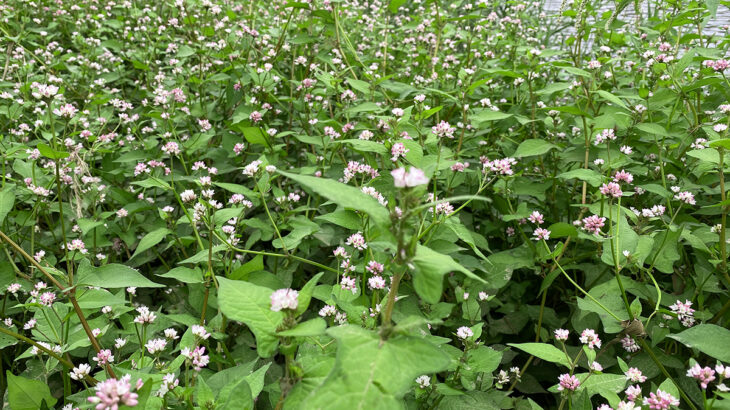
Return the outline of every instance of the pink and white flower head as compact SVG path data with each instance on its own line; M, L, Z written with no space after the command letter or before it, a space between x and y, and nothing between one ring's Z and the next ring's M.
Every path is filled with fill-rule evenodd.
M398 188L410 188L426 184L430 181L425 175L423 171L412 166L407 172L405 168L402 167L391 171L391 174L394 180L394 186Z
M528 218L530 222L535 224L540 225L545 222L544 221L544 216L538 211L533 211Z
M386 285L386 283L385 279L381 276L374 276L368 279L368 285L371 289L376 290L385 289Z
M74 367L71 372L68 373L71 379L79 381L84 379L88 375L89 375L91 370L91 366L86 363L81 363L78 367Z
M581 383L577 377L573 375L567 373L559 376L559 382L558 391L573 391L577 390Z
M698 364L696 364L687 371L687 376L694 378L700 382L701 389L707 389L708 384L714 380L715 380L715 370L709 367L702 367Z
M614 182L624 182L628 184L630 184L633 182L633 178L632 174L623 170L622 170L615 173L613 178Z
M554 332L554 336L556 340L563 341L567 341L567 340L569 336L569 331L566 329L556 329Z
M641 396L642 391L640 386L638 385L634 385L629 387L625 390L626 395L626 399L633 402L634 401L642 397Z
M551 232L551 231L548 230L543 228L537 228L533 233L534 238L532 239L537 240L549 240Z
M601 194L615 198L621 197L623 193L618 183L614 182L609 182L608 184L604 183L599 189Z
M674 197L675 200L678 200L687 204L691 205L695 205L696 203L695 199L693 194L687 191L684 191L677 193Z
M295 310L298 305L298 291L287 288L283 288L285 289L280 289L273 292L270 298L271 300L271 310L276 312L280 311L284 309Z
M586 231L595 235L597 235L601 232L601 228L605 225L606 217L600 217L596 215L592 215L582 220L582 228Z
M642 383L646 381L647 377L643 375L643 373L637 368L632 367L628 369L625 373L625 375L626 379L632 382L637 383Z
M649 396L643 399L643 404L651 409L660 410L665 410L669 409L673 406L679 406L680 402L677 398L674 397L670 394L661 390L657 390L656 394L652 392Z
M112 354L111 350L107 349L102 349L104 350L101 350L97 353L96 357L92 358L98 365L103 367L104 365L115 362L114 361L114 357Z
M108 379L98 383L95 387L96 392L94 397L89 397L88 401L96 405L95 410L116 410L122 405L132 407L138 405L138 394L133 392L133 388L130 382L131 376L126 375L120 379Z
M580 342L586 345L591 349L593 349L596 347L601 348L601 341L596 332L592 329L585 329L581 334L580 339L579 337Z
M349 236L346 242L347 245L352 246L356 249L361 250L361 251L367 249L367 244L361 232L358 232L354 234L350 236Z
M191 333L198 338L202 339L203 340L207 340L211 335L210 333L206 331L205 327L201 325L193 325L191 328Z
M456 333L457 337L461 339L461 340L465 340L474 336L474 333L472 329L466 326L463 326L458 328Z

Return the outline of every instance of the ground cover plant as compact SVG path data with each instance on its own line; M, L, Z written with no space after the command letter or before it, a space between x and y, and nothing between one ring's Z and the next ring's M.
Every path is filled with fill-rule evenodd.
M618 1L606 10L593 1L564 2L558 12L548 12L541 2L404 0L244 1L216 0L8 0L0 3L0 34L0 268L0 392L10 409L494 409L696 409L729 408L730 332L726 173L730 143L729 26L706 30L707 23L727 12L730 1Z

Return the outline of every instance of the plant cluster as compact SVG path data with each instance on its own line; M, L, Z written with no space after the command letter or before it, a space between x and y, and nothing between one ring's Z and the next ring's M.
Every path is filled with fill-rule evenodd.
M564 1L558 13L548 13L539 1L226 0L6 0L0 6L0 218L0 391L11 409L440 409L501 408L614 409L727 408L730 397L730 315L725 171L730 147L730 36L726 25L710 32L705 26L730 6L729 1L621 1L606 12L589 0Z

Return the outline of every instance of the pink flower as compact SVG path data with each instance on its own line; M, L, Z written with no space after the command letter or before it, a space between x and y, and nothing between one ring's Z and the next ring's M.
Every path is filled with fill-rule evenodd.
M407 171L402 167L391 171L391 174L394 179L394 186L398 188L414 187L426 184L430 181L425 175L422 170L412 167Z
M272 293L270 297L271 301L271 310L277 312L286 309L295 310L298 305L298 291L286 288L284 289L280 289Z
M549 240L551 232L549 230L542 228L538 228L533 232L534 238L532 239L537 240Z
M376 289L385 289L386 285L386 281L385 280L382 276L374 276L368 279L368 285L371 289L375 290Z
M622 347L628 352L632 353L637 351L640 350L640 347L633 338L629 336L625 336L622 340L621 338Z
M371 260L372 261L369 261L366 268L368 272L373 273L371 274L377 275L382 273L384 269L384 265L375 261Z
M708 367L702 367L698 364L696 364L687 371L687 376L694 378L699 381L702 388L707 389L708 384L714 380L715 380L715 372L712 368Z
M349 237L348 238L346 242L347 245L352 246L356 249L361 250L361 251L366 249L367 248L367 244L361 232L357 232Z
M691 205L695 205L696 203L695 199L693 194L687 191L677 193L674 197L674 199L685 203Z
M601 348L601 340L593 329L584 329L579 339L581 343L585 344L591 349L596 347Z
M253 111L249 116L249 118L252 122L256 123L262 120L262 115L261 113L257 111Z
M569 391L575 391L581 384L579 380L574 375L566 374L559 375L559 385L557 389L560 391L568 390Z
M684 303L677 301L668 307L677 314L678 320L686 327L691 327L695 323L694 314L695 310L691 308L692 302L688 300Z
M100 365L98 366L103 366L109 363L113 363L114 361L114 357L112 354L111 350L107 349L103 349L98 352L96 357L92 358L95 361Z
M460 339L465 340L473 336L474 334L473 330L470 328L466 326L462 326L457 329L457 335Z
M662 410L666 410L673 406L677 406L681 403L679 400L668 393L660 390L657 390L656 394L652 392L648 398L644 398L643 403L644 405L648 405L650 409Z
M595 235L599 234L602 227L604 226L606 219L605 217L600 217L596 215L591 216L583 219L582 221L583 229L586 231Z
M633 175L623 170L620 171L617 171L614 175L614 179L613 177L614 182L624 182L630 185L633 181Z
M611 197L617 198L622 196L622 192L620 187L617 183L613 182L611 182L607 184L604 183L600 188L601 195L602 194L608 196L613 196Z
M408 150L403 143L396 143L392 146L391 151L392 156L391 159L394 163L396 161L401 157L405 157L405 154L409 152L409 148Z
M542 214L538 211L533 211L528 218L529 221L538 225L540 225L544 222L544 218Z
M625 392L627 396L627 400L632 401L632 402L641 397L641 395L642 391L640 386L638 385L635 385L628 387Z
M89 402L96 404L96 410L116 410L121 405L132 407L138 405L138 395L132 392L132 387L130 383L131 376L127 375L119 379L108 379L99 383L95 386L96 396L87 398Z
M432 128L432 132L438 137L454 138L454 133L457 129L453 127L446 121L442 121Z
M565 341L568 339L569 335L569 331L565 329L556 329L554 332L555 339L561 341Z
M641 383L645 382L648 378L642 374L641 370L633 367L628 369L625 373L626 379L632 382Z

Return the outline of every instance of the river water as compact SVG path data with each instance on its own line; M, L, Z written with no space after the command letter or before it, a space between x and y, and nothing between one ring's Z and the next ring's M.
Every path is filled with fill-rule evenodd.
M721 35L725 30L721 27L730 24L730 8L719 4L716 16L707 23L703 30L703 34L716 34ZM549 13L557 13L561 7L562 0L544 0L544 9ZM624 21L629 22L634 21L635 17L633 2L619 14L619 18ZM601 1L602 4L599 9L603 11L614 9L614 1ZM641 1L642 14L646 15L646 1ZM652 11L654 8L654 2L652 2ZM590 2L595 0L586 0Z

